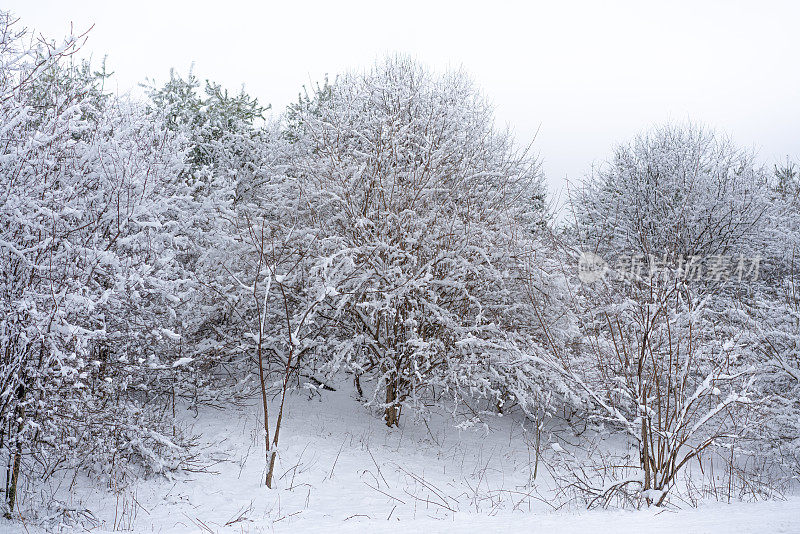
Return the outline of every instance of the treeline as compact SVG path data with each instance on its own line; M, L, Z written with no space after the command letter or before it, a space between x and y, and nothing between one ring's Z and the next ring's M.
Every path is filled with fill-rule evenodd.
M624 433L640 457L610 482L607 457L584 459L581 469L562 465L565 485L587 504L663 504L685 465L715 455L724 459L741 495L761 496L800 473L800 302L795 291L794 253L800 230L800 175L791 163L771 171L757 165L752 154L694 124L656 128L623 145L571 195L565 224L553 222L538 161L495 124L491 105L463 71L437 75L407 58L393 57L312 87L276 118L252 96L174 73L139 101L105 91L106 72L74 58L82 39L70 37L61 45L35 40L7 13L0 16L0 445L6 463L4 493L9 516L19 493L65 473L92 473L120 484L133 477L199 467L193 439L175 420L176 406L224 405L240 397L260 396L266 437L267 485L271 486L285 404L297 388L316 391L349 383L364 405L376 408L389 427L400 424L401 414L437 405L474 414L518 412L540 432L547 418L569 414L569 421Z

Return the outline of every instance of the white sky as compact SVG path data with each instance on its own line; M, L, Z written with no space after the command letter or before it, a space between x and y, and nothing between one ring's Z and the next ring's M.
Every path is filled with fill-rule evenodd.
M234 90L245 84L247 91L278 110L294 99L302 85L348 69L365 67L387 52L408 53L434 68L465 66L495 103L499 121L511 124L520 142L528 144L538 132L533 149L541 156L551 189L556 195L567 181L580 180L594 164L610 156L613 145L660 121L692 119L717 128L743 146L756 148L765 164L800 158L800 2L786 1L624 1L485 2L481 3L420 1L389 2L280 2L139 0L135 1L6 0L4 7L21 18L23 24L53 38L68 34L71 22L81 31L95 24L85 49L99 59L106 53L120 93L129 90L147 77L165 81L171 66L185 74L193 61L199 78L211 78Z

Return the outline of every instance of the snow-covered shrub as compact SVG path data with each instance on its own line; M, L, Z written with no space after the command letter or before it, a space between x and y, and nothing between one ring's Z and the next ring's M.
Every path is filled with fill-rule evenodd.
M617 149L614 159L594 174L572 200L576 215L575 236L578 249L598 255L615 267L599 280L578 286L582 299L575 307L580 316L584 339L577 360L589 359L571 376L592 399L601 418L624 430L640 450L641 488L647 503L662 504L683 466L713 449L742 452L742 446L757 433L757 414L777 408L764 386L768 369L751 339L764 325L758 312L765 282L756 278L753 264L765 250L771 250L775 212L768 175L755 164L752 156L706 130L691 125L660 127ZM713 265L726 257L729 270L716 275ZM740 260L748 263L743 277L734 274ZM765 278L774 277L779 269L765 268ZM690 266L696 258L700 272Z
M0 161L0 348L2 372L0 446L9 457L5 488L8 505L13 506L19 472L44 477L59 469L81 467L106 473L133 461L148 472L174 468L185 453L183 437L161 413L176 376L171 363L179 358L179 330L172 304L184 285L180 257L183 214L191 197L178 177L183 167L181 139L167 130L162 119L139 105L101 93L103 73L93 74L86 64L75 65L65 59L75 48L74 38L61 47L44 43L30 47L23 31L17 32L9 15L1 16L0 115L4 139Z
M207 82L205 96L198 93L199 82L191 74L186 81L173 73L167 85L150 90L151 105L169 116L168 127L188 139L187 169L182 178L192 186L195 210L186 221L190 250L187 255L194 284L184 310L178 312L186 329L187 354L199 372L191 384L198 401L219 403L234 394L249 394L261 390L268 469L266 483L271 486L284 403L288 391L299 383L300 377L306 373L306 355L323 346L326 339L319 331L320 318L314 313L326 291L309 275L316 239L301 183L287 175L290 145L281 124L261 122L262 107L244 92L231 96L217 85ZM277 415L270 423L267 399L276 390L281 397Z
M800 233L800 203L799 196L800 172L794 162L788 161L784 165L776 166L773 185L769 188L772 195L772 208L769 213L770 220L764 231L762 253L766 276L752 285L746 299L740 299L732 309L731 318L725 322L741 332L740 346L750 351L750 360L756 363L761 371L755 385L767 400L754 415L756 429L752 438L744 447L758 457L764 456L782 468L784 474L796 477L800 472L800 297L797 292L798 276L796 262Z
M576 231L580 242L593 246L590 250L611 261L611 255L632 254L654 255L675 262L679 257L733 254L756 255L762 251L761 246L769 235L763 231L770 219L769 175L755 163L754 155L733 145L731 141L699 126L688 124L657 127L618 147L611 161L598 167L570 201L575 211Z
M199 91L200 82L191 70L184 79L172 69L168 82L159 87L150 83L148 94L151 105L165 115L168 128L173 131L179 131L186 135L188 144L186 156L185 177L190 181L201 180L225 168L220 159L234 154L236 149L230 143L235 136L250 135L255 131L254 125L261 119L269 106L262 106L257 99L247 94L243 89L235 94L231 94L219 84L206 80L203 91Z
M345 368L354 374L359 390L366 379L374 382L371 401L383 407L386 424L396 426L402 405L419 404L437 392L458 400L482 395L502 404L502 397L528 395L546 383L532 362L519 361L520 347L533 338L525 290L530 259L545 246L538 233L544 220L542 180L537 161L515 146L509 132L495 128L491 106L461 71L437 76L408 59L390 58L364 73L345 74L291 108L288 138L292 141L291 177L301 183L310 223L317 233L316 259L309 272L326 293L321 314L334 324L324 352L327 369Z
M176 312L184 328L184 356L192 359L195 367L202 367L202 371L192 379L191 393L196 399L214 402L225 389L217 371L226 366L225 374L236 376L234 381L246 378L252 369L246 360L253 356L249 343L243 336L250 331L249 294L242 292L235 278L251 267L251 257L243 240L249 237L245 231L247 215L257 219L267 212L275 212L283 200L266 195L267 202L255 205L251 202L252 191L260 185L268 187L275 163L272 131L259 123L265 108L243 91L231 96L216 83L206 82L205 91L200 92L200 83L191 72L185 79L173 72L164 86L150 86L148 106L153 114L165 116L167 129L185 140L186 150L180 177L190 190L192 208L184 212L181 262L192 290L184 293Z

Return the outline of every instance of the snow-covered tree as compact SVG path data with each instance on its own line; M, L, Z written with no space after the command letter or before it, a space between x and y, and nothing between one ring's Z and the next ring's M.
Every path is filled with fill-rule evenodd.
M770 373L754 340L763 326L764 286L782 270L775 265L759 268L762 256L775 250L775 223L782 211L775 207L769 175L755 164L753 156L707 130L690 125L659 127L618 148L613 159L595 172L573 198L576 244L581 251L601 255L612 267L603 279L580 286L581 302L575 307L580 316L585 339L578 360L591 355L574 380L592 397L602 417L622 426L639 448L642 474L637 480L646 501L661 504L676 481L677 472L690 461L716 448L739 449L758 433L755 414L775 408L764 386Z
M84 468L106 474L136 464L149 472L176 468L184 451L180 437L156 410L171 387L172 363L179 359L179 330L172 304L183 284L181 257L183 218L190 196L179 176L183 168L181 139L168 130L162 117L137 104L103 94L99 85L105 73L92 74L86 64L67 61L76 44L73 38L60 47L43 41L31 48L23 31L15 32L13 18L0 16L2 42L0 114L4 140L0 162L0 274L0 348L2 372L0 446L10 457L5 490L10 512L13 508L21 467L43 480L61 468Z
M310 273L327 292L322 313L337 326L324 352L329 369L343 366L353 373L359 392L366 380L374 381L373 401L382 406L387 426L397 425L401 407L438 393L460 398L481 394L499 400L505 392L499 381L519 339L530 336L522 296L524 259L535 253L538 224L546 217L539 202L544 191L537 161L515 146L509 132L496 128L491 106L462 71L438 76L405 58L390 58L364 73L348 73L290 110L293 157L289 174L301 183L312 224L317 233L317 260Z
M188 145L185 174L192 181L203 180L219 162L215 159L235 148L228 143L226 149L220 150L220 142L226 139L229 141L237 135L249 135L253 130L254 124L262 120L269 106L262 106L257 99L251 96L242 88L238 93L232 94L218 83L206 80L202 92L200 90L201 83L191 70L184 78L171 69L169 79L163 86L156 86L152 81L148 87L148 95L152 106L165 114L168 127L173 131L180 131L187 137Z
M672 260L693 255L755 254L759 251L757 244L767 220L770 201L768 174L756 164L753 154L738 148L730 141L703 127L691 124L661 126L638 136L632 142L618 146L611 161L598 167L584 185L575 192L572 202L580 241L594 245L596 253L655 255L662 259L665 254Z

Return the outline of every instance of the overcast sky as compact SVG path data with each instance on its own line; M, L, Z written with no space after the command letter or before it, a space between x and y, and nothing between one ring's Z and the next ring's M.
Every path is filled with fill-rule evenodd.
M495 103L499 121L511 125L521 143L533 142L554 194L568 181L575 182L610 154L613 146L655 123L691 119L717 128L745 147L755 148L767 165L790 157L800 161L800 1L599 2L595 1L504 2L353 2L135 1L6 0L3 5L21 18L23 24L53 38L67 34L72 22L77 33L95 24L85 49L98 59L107 54L119 92L130 90L147 77L165 81L171 66L185 73L194 61L196 74L237 90L244 83L248 92L279 110L295 98L301 85L350 69L365 67L387 52L406 52L436 69L464 66Z

